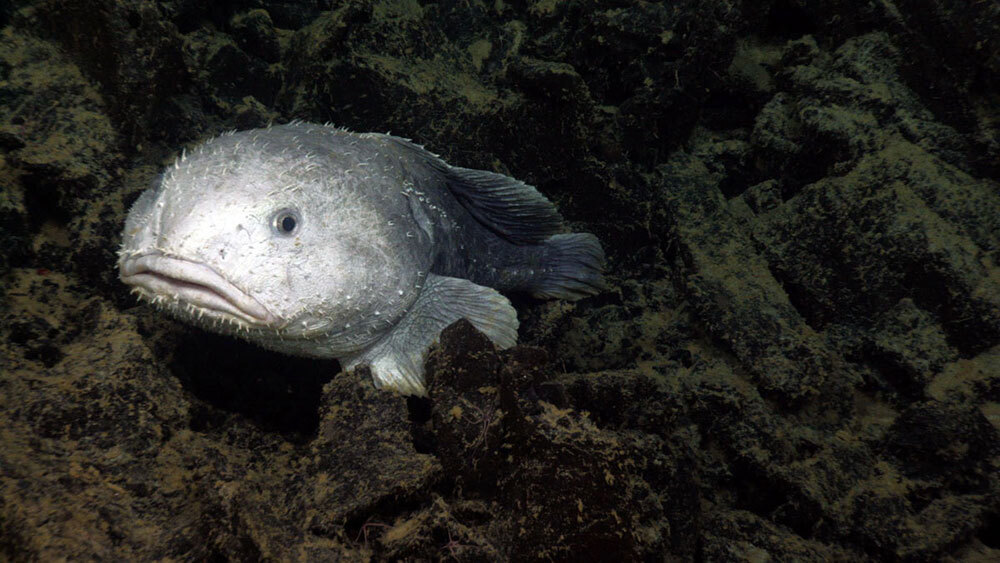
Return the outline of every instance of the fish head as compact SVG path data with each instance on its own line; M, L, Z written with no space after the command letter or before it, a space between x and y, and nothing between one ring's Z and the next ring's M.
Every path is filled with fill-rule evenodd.
M274 149L236 136L216 138L168 168L131 208L126 221L118 265L120 278L142 297L184 320L218 332L233 333L259 340L309 338L345 326L363 304L365 286L371 286L372 253L378 254L378 242L361 240L372 230L364 225L373 221L362 209L331 197L330 182L338 182L337 175L308 154Z

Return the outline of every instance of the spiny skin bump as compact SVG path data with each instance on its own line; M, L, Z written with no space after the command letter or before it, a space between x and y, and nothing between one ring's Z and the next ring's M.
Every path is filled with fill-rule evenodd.
M127 217L119 256L120 277L143 299L181 319L213 331L240 336L275 350L298 355L340 359L345 368L369 363L378 386L415 394L424 394L422 363L428 348L445 326L464 316L502 348L516 343L517 318L512 306L497 290L526 291L540 297L582 298L602 289L603 250L590 234L558 234L562 222L553 205L532 187L505 176L450 166L421 147L390 135L353 133L330 126L295 122L285 125L221 135L180 156L136 202Z

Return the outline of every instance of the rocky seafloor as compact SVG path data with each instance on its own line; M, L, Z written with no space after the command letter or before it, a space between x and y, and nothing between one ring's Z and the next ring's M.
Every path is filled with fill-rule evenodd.
M223 1L53 0L5 3L0 12L0 560L331 560L335 559L829 561L1000 560L1000 4L973 0L612 2ZM499 353L466 322L448 328L428 360L428 400L375 391L364 371L339 375L336 362L289 358L189 327L135 302L117 278L115 256L126 211L151 178L182 149L219 132L293 119L333 123L358 131L388 131L414 139L454 164L512 174L554 199L574 229L598 234L607 249L609 291L576 303L513 297L521 322L520 346Z

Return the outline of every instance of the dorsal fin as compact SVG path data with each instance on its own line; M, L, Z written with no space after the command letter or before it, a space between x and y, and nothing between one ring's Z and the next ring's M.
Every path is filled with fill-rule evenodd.
M448 188L465 209L482 224L498 235L514 243L523 245L538 244L561 231L562 218L552 203L534 187L503 174L451 166L432 153L404 138L388 137L399 146L416 153L435 170L445 177Z

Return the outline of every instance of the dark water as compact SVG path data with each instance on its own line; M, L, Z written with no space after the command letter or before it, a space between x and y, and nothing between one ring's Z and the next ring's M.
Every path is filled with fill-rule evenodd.
M998 558L1000 530L1000 309L999 26L994 3L854 3L404 2L83 2L18 2L0 7L0 265L4 294L0 317L0 559L444 559L917 560ZM258 127L295 118L410 137L456 165L504 172L532 184L556 203L573 230L596 233L608 253L609 291L573 304L512 296L521 322L519 347L499 353L466 325L450 328L429 360L430 399L408 399L372 389L364 372L338 375L337 362L292 359L190 328L137 303L117 279L115 258L125 213L142 189L182 149L224 130Z

